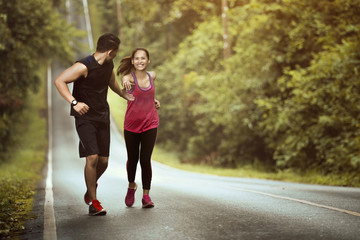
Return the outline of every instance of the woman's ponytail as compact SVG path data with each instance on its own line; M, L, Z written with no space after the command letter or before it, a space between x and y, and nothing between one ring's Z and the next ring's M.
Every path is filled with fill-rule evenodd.
M133 69L132 58L131 56L126 56L128 57L124 57L120 62L120 64L117 70L117 75L118 75L125 74L123 75L129 74L132 70Z

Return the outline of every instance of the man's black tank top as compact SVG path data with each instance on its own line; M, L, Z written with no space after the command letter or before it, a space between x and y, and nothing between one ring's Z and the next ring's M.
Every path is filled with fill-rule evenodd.
M75 99L79 102L85 102L89 107L89 111L85 114L80 116L71 106L71 115L75 117L89 120L105 122L107 123L110 121L109 114L109 106L107 100L107 95L110 79L113 72L113 68L114 66L112 61L104 62L102 66L97 62L93 55L91 55L78 61L86 66L88 70L88 74L86 78L82 76L74 82L73 89L73 95Z

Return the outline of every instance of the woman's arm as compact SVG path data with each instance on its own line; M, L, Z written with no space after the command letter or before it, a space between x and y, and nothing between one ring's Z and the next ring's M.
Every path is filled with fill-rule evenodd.
M156 73L153 71L149 72L149 73L153 81L154 82L156 78ZM160 101L156 99L155 100L155 107L156 109L160 109Z
M156 72L152 71L149 72L149 73L153 81L155 81L157 74L156 76Z

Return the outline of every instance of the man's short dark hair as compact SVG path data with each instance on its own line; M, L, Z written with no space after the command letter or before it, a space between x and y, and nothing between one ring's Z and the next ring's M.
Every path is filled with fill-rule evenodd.
M101 35L98 40L96 51L101 52L105 52L109 50L113 50L118 49L120 42L121 42L119 38L113 34L109 33L108 33Z

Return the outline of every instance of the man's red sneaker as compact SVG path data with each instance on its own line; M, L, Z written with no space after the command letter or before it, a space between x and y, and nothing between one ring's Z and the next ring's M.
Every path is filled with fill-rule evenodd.
M106 215L107 212L106 211L101 205L99 201L97 200L93 200L89 207L89 215L92 216L102 215Z

